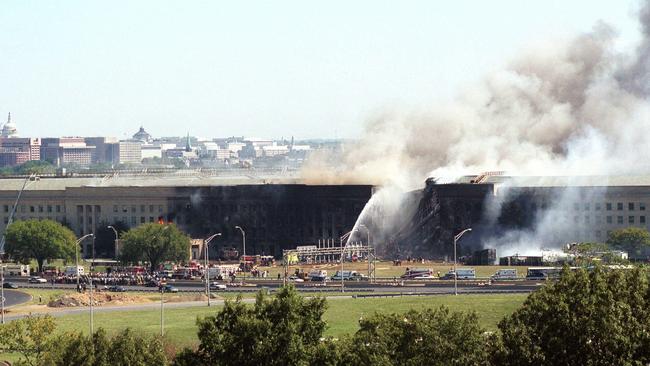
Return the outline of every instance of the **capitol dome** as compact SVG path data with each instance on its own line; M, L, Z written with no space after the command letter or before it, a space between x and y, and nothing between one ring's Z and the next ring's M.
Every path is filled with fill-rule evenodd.
M133 139L136 140L140 141L144 143L150 143L153 139L151 135L145 131L143 127L141 126L139 130L133 135Z
M11 114L9 113L7 122L4 125L1 132L1 136L6 138L9 137L17 137L17 129L15 124L11 120Z

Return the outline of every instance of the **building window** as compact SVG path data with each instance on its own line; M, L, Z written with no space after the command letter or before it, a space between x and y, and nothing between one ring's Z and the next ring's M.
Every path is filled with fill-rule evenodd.
M646 208L645 203L641 202L640 204L639 202L639 210L641 211L645 211Z
M29 213L30 212L35 212L35 206L30 206L29 210L30 209Z
M4 224L8 224L8 217L4 217Z
M122 212L124 213L128 212L128 207L124 205L123 207L122 205Z
M584 219L585 220L585 224L589 224L590 222L590 216L585 216Z
M118 206L117 205L113 205L113 212L115 212L113 213L118 212Z
M598 230L595 232L597 238L601 238L602 233L600 232L602 231Z
M597 224L601 224L602 222L601 216L597 215L599 216L595 216L595 220Z
M645 224L646 222L646 217L645 215L641 215L639 218L639 222L642 224Z
M629 202L628 205L628 210L633 211L634 211L635 207L635 204L633 202Z
M145 205L140 205L140 212L145 212Z
M154 205L149 205L149 212L152 213L154 212Z
M52 207L53 206L49 205L47 207L47 212L50 213L53 211L52 208Z
M61 207L60 205L56 205L56 212L59 213L61 212Z
M635 222L635 216L629 216L628 219L628 223L630 224L634 224Z
M9 212L9 207L8 205L4 205L3 208L4 212Z
M574 216L574 223L579 223L579 217L578 216Z
M585 211L589 211L590 209L590 203L584 203L584 209Z
M606 203L606 209L607 211L611 211L612 209L612 203Z
M133 216L131 218L131 225L135 226L137 221L136 222L136 218L137 217Z
M577 203L574 203L574 210L576 210L576 211L580 209L580 207L579 203L575 202Z
M131 207L131 212L134 213L136 212L136 207L137 206L133 205Z
M160 205L158 207L158 212L161 213L163 212L163 207L164 206Z
M617 216L617 224L623 224L623 216Z
M624 203L621 202L617 203L617 209L618 211L622 211L623 209L623 204Z
M601 203L595 203L595 209L596 211L600 211L601 209Z
M151 223L154 222L154 217L150 216L149 218L149 222Z

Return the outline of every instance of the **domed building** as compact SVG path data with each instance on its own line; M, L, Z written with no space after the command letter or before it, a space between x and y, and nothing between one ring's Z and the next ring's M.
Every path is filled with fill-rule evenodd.
M150 143L153 141L153 137L148 133L144 130L143 126L141 126L138 131L138 132L133 135L133 140L141 141L143 143Z
M11 121L11 114L9 113L7 122L4 125L0 134L1 137L5 138L14 137L18 137L16 125Z

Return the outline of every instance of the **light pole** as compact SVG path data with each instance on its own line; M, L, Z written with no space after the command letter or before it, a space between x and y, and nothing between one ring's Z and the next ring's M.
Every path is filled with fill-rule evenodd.
M0 265L0 298L1 306L0 310L1 316L0 324L5 324L5 309L4 305L5 301L4 292L4 277L5 265Z
M458 296L457 283L457 271L456 267L457 263L457 241L467 232L469 232L473 230L471 228L467 228L455 236L454 237L454 294Z
M246 260L246 237L245 232L240 226L236 226L234 227L240 231L242 235L243 245L244 269L243 267L244 273L244 278L243 282L245 282L246 278L246 271L247 267Z
M93 271L95 256L95 234L92 237L92 247L91 251L92 251L91 255L92 259L90 267L90 274L89 278L90 288L90 299L89 303L90 307L90 336L92 336L94 332L93 301Z
M161 317L160 321L160 325L161 329L160 328L161 338L164 334L164 303L163 299L165 290L164 286L160 285L160 290L161 294L160 303L161 306L160 311L160 317ZM162 230L161 232L163 232L169 228L169 226L165 226ZM158 234L153 236L153 239L158 240Z
M91 233L83 236L76 241L75 261L76 269L76 274L77 290L79 290L80 279L79 272L79 266L78 262L79 258L79 244L86 238L92 236L94 237L94 234Z
M206 289L208 300L208 306L212 305L211 304L210 295L209 272L209 251L208 246L211 240L218 236L221 236L221 233L217 233L204 240L205 254L205 273L206 285Z
M15 201L11 211L2 237L0 240L0 257L5 254L4 249L6 237L6 231L11 224L12 224L15 213L22 194L25 189L32 183L41 179L37 176L33 174L28 177L26 177L20 190Z
M112 226L110 225L106 227L109 228L113 230L115 236L114 253L114 257L117 258L118 258L118 233L116 229Z

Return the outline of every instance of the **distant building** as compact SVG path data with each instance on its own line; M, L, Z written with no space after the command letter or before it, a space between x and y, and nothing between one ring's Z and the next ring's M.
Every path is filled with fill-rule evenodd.
M142 142L135 140L124 140L113 144L113 149L112 147L113 155L112 161L116 164L137 164L141 163L142 159Z
M0 147L6 149L14 150L20 152L27 152L28 160L40 160L41 154L40 156L41 138L29 138L7 137L0 137Z
M142 145L141 148L141 155L142 159L162 158L162 152L163 150L161 146L147 145Z
M41 159L48 161L57 166L72 164L84 166L88 166L96 160L95 156L96 150L96 146L88 146L83 137L62 137L60 138L43 138L41 141Z
M22 164L30 160L30 153L27 151L21 151L15 148L10 148L0 147L0 167L10 167Z
M113 137L85 137L84 140L87 146L95 146L95 154L93 158L93 163L109 163L113 164L114 144L118 142L117 138Z
M7 121L3 126L0 136L6 138L14 137L18 137L16 125L12 122L11 118L11 114L9 112Z

